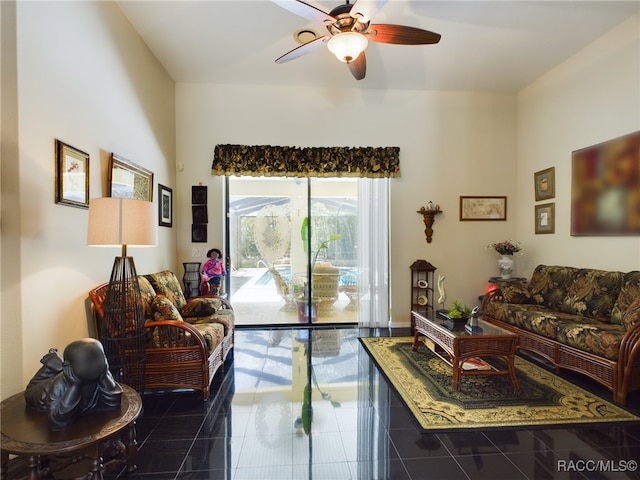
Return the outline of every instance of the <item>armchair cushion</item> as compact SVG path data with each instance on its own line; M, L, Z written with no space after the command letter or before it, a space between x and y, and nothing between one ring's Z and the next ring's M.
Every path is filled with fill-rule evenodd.
M157 295L154 299L152 304L153 320L183 320L180 313L170 299L163 295Z
M224 328L222 325L215 323L205 323L201 324L193 325L203 336L207 344L208 350L210 354L215 349L222 342L224 335Z
M234 330L234 315L232 310L220 309L215 314L195 317L185 317L185 321L195 326L210 323L216 323L223 326L225 335L227 335Z
M504 303L529 304L534 304L536 303L529 290L528 285L503 281L498 280L496 283L504 298Z

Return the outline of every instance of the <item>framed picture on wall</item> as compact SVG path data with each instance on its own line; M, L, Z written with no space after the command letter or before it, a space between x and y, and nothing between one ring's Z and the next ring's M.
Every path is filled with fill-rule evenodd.
M535 195L535 201L547 200L550 199L555 198L555 167L551 167L534 173Z
M640 235L640 131L572 152L571 221L571 236L617 236Z
M507 196L460 196L460 221L505 221L507 217Z
M56 139L55 144L56 170L56 179L55 202L60 204L83 208L89 208L89 154L84 152Z
M192 243L207 243L207 224L192 224Z
M555 233L555 203L548 203L548 204L535 205L535 234L550 234Z
M109 192L111 197L126 198L130 198L148 201L153 201L153 173L142 167L113 153L111 153L111 163L109 183Z
M160 226L172 227L172 189L168 187L158 184L159 199L158 200L159 222Z
M207 205L207 186L198 185L200 186L192 186L192 205Z
M208 223L208 213L206 205L192 205L192 220L194 224L201 224Z

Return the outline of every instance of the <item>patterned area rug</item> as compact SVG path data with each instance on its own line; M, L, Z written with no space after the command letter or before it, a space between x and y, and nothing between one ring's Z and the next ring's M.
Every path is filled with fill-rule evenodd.
M515 428L547 426L587 425L596 423L619 422L640 422L640 418L519 357L515 361L520 390L515 390L507 376L463 376L459 392L452 390L451 367L434 354L426 345L420 344L418 352L412 352L413 337L397 337L393 338L360 338L362 343L381 371L397 391L423 430L431 432L482 428L486 429L511 427Z

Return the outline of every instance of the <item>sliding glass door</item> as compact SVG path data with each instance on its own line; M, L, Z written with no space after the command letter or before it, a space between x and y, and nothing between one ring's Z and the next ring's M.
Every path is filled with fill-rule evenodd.
M231 260L229 293L239 325L264 325L323 323L358 323L359 278L358 261L359 228L358 223L358 179L252 177L228 177L228 247Z

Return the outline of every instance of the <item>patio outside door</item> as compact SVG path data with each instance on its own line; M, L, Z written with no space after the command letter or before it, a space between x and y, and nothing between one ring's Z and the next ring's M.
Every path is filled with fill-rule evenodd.
M237 325L260 325L354 323L358 321L358 273L357 262L358 229L357 214L358 191L356 179L323 179L263 177L228 177L228 249L231 260L229 279L230 300L234 306Z

